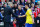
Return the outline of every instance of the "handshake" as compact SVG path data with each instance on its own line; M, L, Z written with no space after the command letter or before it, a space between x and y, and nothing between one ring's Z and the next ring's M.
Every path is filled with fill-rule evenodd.
M27 15L24 15L20 16L20 15L17 17L21 18L20 17L25 17Z
M19 17L23 17L19 15L18 17L21 18Z

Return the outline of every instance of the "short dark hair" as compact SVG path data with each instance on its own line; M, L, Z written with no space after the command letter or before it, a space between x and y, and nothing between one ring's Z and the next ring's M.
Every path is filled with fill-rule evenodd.
M27 3L24 4L27 5L29 8L29 4Z

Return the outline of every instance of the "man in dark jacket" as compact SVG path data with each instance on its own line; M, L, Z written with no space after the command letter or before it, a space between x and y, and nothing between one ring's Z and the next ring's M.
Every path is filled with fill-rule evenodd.
M36 27L40 27L40 13L39 13L37 18L36 19Z
M17 20L17 27L22 27L23 26L24 27L25 19L25 17L21 17L23 18L16 18ZM19 14L21 16L25 14L25 12L23 8L22 10L20 5L19 5L17 10L16 8L16 13L19 17Z
M16 14L15 15L13 11L15 10L12 10L12 5L10 3L8 7L7 5L4 10L4 25L5 27L9 27L11 16L12 13L13 15L13 16L17 17Z

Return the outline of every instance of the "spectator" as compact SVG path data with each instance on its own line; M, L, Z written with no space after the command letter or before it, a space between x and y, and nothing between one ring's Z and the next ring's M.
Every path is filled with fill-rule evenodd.
M38 17L36 17L36 27L40 27L40 14L39 12Z
M13 8L16 9L18 9L18 5L15 3Z
M1 2L1 0L0 0L0 4Z
M18 7L16 3L15 3L13 7L11 8L15 11L13 11L16 15L16 9L18 9ZM15 17L15 16L14 15L14 17Z
M36 22L35 20L38 15L37 8L36 6L34 9L33 15L34 13L34 26L33 27L37 26L36 25L35 21Z
M39 5L40 4L36 3L37 10L40 14L40 10Z
M24 0L21 0L21 5L23 5L24 7L25 3L24 5Z
M14 2L17 2L19 0L14 0Z
M27 4L28 3L30 9L31 5L31 1L29 0L25 3Z
M0 5L0 11L2 7L2 6L1 2Z
M27 2L27 0L24 1Z
M34 10L34 4L32 2L31 6L33 7L33 12Z
M38 16L37 7L35 7L34 16L36 18Z
M32 0L32 2L35 6L35 0Z

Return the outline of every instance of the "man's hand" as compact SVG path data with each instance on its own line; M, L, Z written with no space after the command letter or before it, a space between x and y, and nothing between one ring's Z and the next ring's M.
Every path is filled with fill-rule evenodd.
M20 18L22 16L17 16Z
M33 25L35 23L33 20Z
M27 15L23 15L21 16L17 16L20 18L21 17L25 17Z

